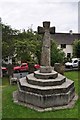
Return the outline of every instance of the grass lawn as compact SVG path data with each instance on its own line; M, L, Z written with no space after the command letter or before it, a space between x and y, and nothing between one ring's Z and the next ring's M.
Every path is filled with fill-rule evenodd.
M38 112L34 110L32 110L28 108L21 106L18 105L13 103L12 93L17 89L17 85L9 85L9 80L7 78L3 78L2 82L3 80L2 89L3 89L2 92L2 117L5 118L78 118L78 117L80 118L79 114L78 113L78 106L80 106L80 100L77 100L77 101L74 107L70 109L59 110L46 112ZM78 72L66 72L65 75L66 76L71 79L74 80L75 84L76 92L78 95Z

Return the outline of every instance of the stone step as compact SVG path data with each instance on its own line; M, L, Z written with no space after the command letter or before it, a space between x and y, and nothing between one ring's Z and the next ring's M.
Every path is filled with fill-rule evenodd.
M33 73L28 75L27 76L26 78L28 83L33 85L44 86L53 86L60 85L66 81L66 78L62 75L58 74L58 77L54 79L39 79L35 78Z
M66 93L55 94L47 95L42 95L34 93L22 91L23 90L19 90L18 93L16 97L18 98L18 101L29 104L29 105L33 105L33 107L48 108L57 106L55 107L60 106L64 107L62 106L66 105L74 98L75 94L75 90L76 89L72 88Z
M38 70L34 72L34 77L36 77L38 79L54 79L58 77L58 73L55 71L53 69L51 73L41 73L40 70Z
M66 83L65 81L62 85L52 86L44 86L46 87L42 86L34 85L29 84L26 80L26 76L25 78L21 78L19 81L19 85L20 89L26 92L30 92L38 94L45 95L46 93L46 95L50 94L54 94L65 93L69 91L70 89L70 88L74 87L74 82L71 80L66 79Z

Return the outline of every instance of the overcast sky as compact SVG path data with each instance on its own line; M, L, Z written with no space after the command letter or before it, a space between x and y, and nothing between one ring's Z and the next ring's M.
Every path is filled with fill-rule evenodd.
M11 25L12 28L19 29L26 29L26 30L30 27L32 27L33 30L37 30L37 26L42 26L42 22L45 21L49 21L51 22L51 26L55 26L56 28L56 32L67 32L68 34L69 30L72 30L74 32L78 32L78 1L80 0L0 0L0 17L2 18L2 22L8 25Z

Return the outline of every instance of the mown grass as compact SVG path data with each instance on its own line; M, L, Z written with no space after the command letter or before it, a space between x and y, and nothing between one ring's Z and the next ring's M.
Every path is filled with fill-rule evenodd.
M2 102L2 117L5 118L76 118L80 117L78 113L78 106L80 106L80 100L77 100L77 101L74 107L70 109L59 110L53 111L55 110L51 111L45 112L40 113L42 112L38 112L34 110L18 105L13 103L12 93L17 89L17 85L9 85L9 80L5 78L3 80L3 84L2 99L3 97ZM65 75L66 76L70 79L74 80L75 84L75 86L77 94L78 94L78 72L66 72Z
M76 90L77 95L78 93L78 87L79 79L79 75L80 73L77 71L74 71L70 72L65 72L65 76L70 79L74 81L75 86Z

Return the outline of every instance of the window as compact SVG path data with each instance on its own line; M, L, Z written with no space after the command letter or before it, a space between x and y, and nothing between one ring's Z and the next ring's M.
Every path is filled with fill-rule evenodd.
M74 63L77 63L78 61L79 60L75 60Z
M71 53L67 53L67 58L71 58Z
M6 57L5 62L8 62L8 58L7 59Z
M66 44L61 44L61 48L66 48Z
M27 65L25 64L23 65L21 65L21 67L25 67Z

